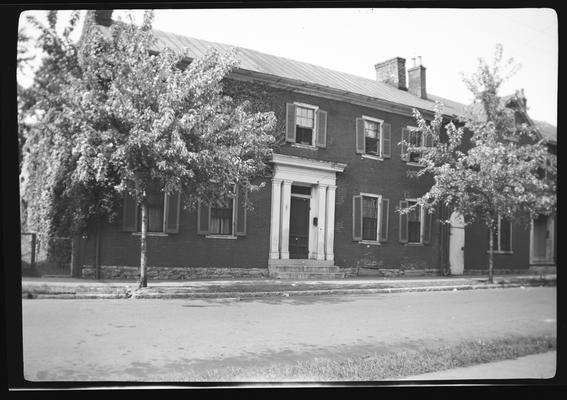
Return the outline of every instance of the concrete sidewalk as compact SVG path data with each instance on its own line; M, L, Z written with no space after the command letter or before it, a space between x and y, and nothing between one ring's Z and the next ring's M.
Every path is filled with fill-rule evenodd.
M556 274L536 275L503 275L494 277L494 283L488 283L487 277L483 276L388 278L358 278L327 280L303 280L251 279L185 281L148 281L148 287L139 289L137 281L97 280L62 277L22 277L22 298L67 298L71 299L106 298L156 298L242 298L276 296L323 295L368 294L425 291L491 289L514 287L541 286L556 286Z
M470 380L499 380L522 379L551 379L556 375L557 355L555 351L544 353L531 355L509 360L500 361L460 368L406 377L400 380L409 381L425 381Z

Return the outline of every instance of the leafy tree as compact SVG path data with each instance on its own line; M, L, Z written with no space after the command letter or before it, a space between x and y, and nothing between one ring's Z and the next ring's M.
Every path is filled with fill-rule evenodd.
M447 206L463 216L466 224L483 223L489 229L489 281L493 282L493 237L499 217L527 224L540 213L556 213L556 157L548 151L543 139L538 141L533 127L525 123L516 123L515 112L498 93L503 82L515 72L517 66L513 64L513 59L502 61L503 46L497 45L492 67L480 58L477 71L469 78L463 80L474 96L474 101L463 117L457 119L457 124L443 120L442 105L437 103L434 118L429 125L418 111L414 110L418 134L424 135L425 140L418 146L406 143L409 152L420 152L422 168L412 175L416 177L432 176L435 182L428 192L419 198L416 205L399 211L405 214L419 205L432 212L441 205ZM426 148L427 141L432 144Z
M65 111L70 125L76 127L72 152L77 161L70 181L87 184L94 181L103 188L113 185L113 191L134 196L139 203L142 215L141 230L140 287L147 286L147 262L148 198L151 189L157 185L165 194L182 193L185 207L194 207L198 201L213 202L236 196L236 191L247 192L258 190L263 184L255 183L255 177L267 168L274 138L270 134L275 124L274 113L250 113L247 103L235 104L231 98L224 95L222 81L237 63L233 54L222 55L212 50L203 58L193 60L186 69L179 68L184 57L167 48L157 54L149 51L155 42L151 29L153 12L147 11L140 29L133 24L115 23L105 32L95 28L84 39L79 52L79 65L82 75L75 78L67 88L66 100L72 107Z

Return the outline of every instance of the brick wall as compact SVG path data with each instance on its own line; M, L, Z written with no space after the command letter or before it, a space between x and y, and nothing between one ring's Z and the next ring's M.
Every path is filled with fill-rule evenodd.
M308 158L346 163L345 171L337 175L335 242L335 264L342 267L351 268L367 267L402 271L427 271L438 269L438 225L435 219L432 228L431 243L420 246L408 246L398 242L398 215L395 211L401 199L416 197L424 193L432 181L411 179L406 174L407 170L417 168L408 166L400 158L401 129L407 125L415 125L413 118L388 113L346 103L275 89L268 89L259 85L240 82L226 81L225 91L237 100L249 100L253 109L260 111L274 111L278 121L275 134L281 140L285 131L285 103L295 101L316 105L327 112L327 146L316 150L295 148L284 142L277 152ZM165 237L150 236L148 240L148 265L159 267L267 268L269 245L270 202L271 184L267 181L267 186L259 192L251 195L255 210L248 212L246 236L233 240L205 238L197 234L197 211L185 210L181 213L179 234L171 234ZM352 240L352 198L361 192L379 194L390 200L389 225L389 241L380 245L361 244ZM391 125L391 158L381 161L366 159L355 153L355 119L363 115L378 118ZM101 265L114 266L139 266L139 236L121 230L121 217L115 223L103 225L100 245L101 253ZM86 252L83 264L94 264L94 231L90 230L85 248Z

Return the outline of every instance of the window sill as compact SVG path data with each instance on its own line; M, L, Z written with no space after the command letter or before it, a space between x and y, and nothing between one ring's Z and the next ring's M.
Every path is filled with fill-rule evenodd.
M379 156L368 154L363 154L362 153L361 158L375 160L380 161L384 161L384 158L383 158Z
M496 254L503 254L510 255L515 253L512 251L498 251L496 250L491 253ZM490 254L490 252L491 251L487 250L486 254Z
M362 240L358 242L359 244L368 245L374 245L379 246L382 244L378 241L364 240Z
M205 238L210 239L227 239L232 240L237 239L237 236L231 235L216 235L210 234L212 235L205 235Z
M165 237L169 236L169 234L162 232L147 232L147 236ZM136 236L140 236L143 234L140 232L134 232L130 235Z
M298 143L291 143L291 147L294 147L303 149L314 150L318 150L318 147L311 145L302 144Z
M423 247L424 245L424 243L405 243L404 246L415 247Z

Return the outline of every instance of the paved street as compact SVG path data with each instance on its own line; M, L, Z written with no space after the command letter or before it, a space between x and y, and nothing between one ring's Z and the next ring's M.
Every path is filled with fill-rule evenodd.
M515 335L554 335L556 331L556 287L528 287L489 290L368 295L290 297L241 300L220 299L202 300L63 300L57 299L23 300L24 376L30 381L61 380L141 380L181 380L190 371L202 372L209 368L291 362L316 357L333 357L362 355L383 350L405 349L466 339L500 338Z

